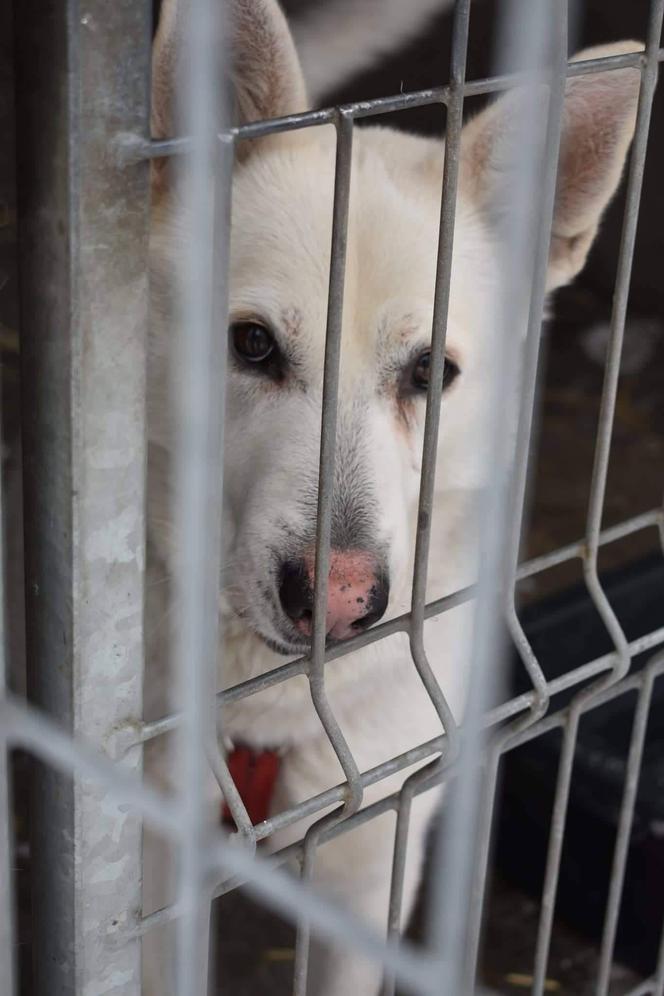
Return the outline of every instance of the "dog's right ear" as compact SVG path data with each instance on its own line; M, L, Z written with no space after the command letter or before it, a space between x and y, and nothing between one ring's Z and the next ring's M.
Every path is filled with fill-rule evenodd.
M220 39L220 64L224 64L224 50L230 53L231 68L230 81L233 88L239 124L306 110L307 104L304 80L292 37L284 15L276 0L230 0L226 4L228 36L223 47ZM189 0L164 0L153 50L152 81L152 133L155 138L169 138L176 136L176 88L185 49L185 27L189 9Z
M560 154L547 286L549 291L566 284L578 274L584 264L604 211L615 192L620 180L626 155L634 132L641 75L637 66L567 79L563 113ZM533 144L542 139L546 117L546 90L541 86L511 91L492 103L464 128L461 146L461 178L474 202L488 218L499 216L512 208L514 166L520 121L526 108L537 111L541 134L533 137ZM581 52L573 61L578 61L644 51L641 43L630 41L598 47Z

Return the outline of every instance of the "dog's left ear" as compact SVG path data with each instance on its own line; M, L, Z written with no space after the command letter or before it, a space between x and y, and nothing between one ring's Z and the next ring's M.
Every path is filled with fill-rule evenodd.
M230 53L228 60L230 81L232 85L239 123L244 123L302 111L307 108L306 90L300 64L286 19L277 0L230 0L225 5L227 39L219 41L220 64L225 64L224 52ZM185 28L190 6L189 0L164 0L153 50L152 73L152 133L157 139L176 136L176 94L181 60L186 47L184 43Z
M604 211L617 188L634 131L641 74L635 67L570 78L566 85L560 154L547 286L549 292L571 281L583 267ZM461 183L479 206L491 214L510 209L505 200L505 177L514 156L515 124L525 99L545 100L544 92L526 94L514 90L493 103L464 128L461 149ZM635 41L584 50L572 61L579 61L643 50L643 45Z

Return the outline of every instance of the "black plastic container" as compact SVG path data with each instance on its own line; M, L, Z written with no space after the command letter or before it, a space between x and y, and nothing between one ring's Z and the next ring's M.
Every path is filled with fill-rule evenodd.
M581 721L575 760L561 868L556 914L592 940L601 936L636 698L631 692L587 713ZM617 958L641 973L651 973L656 962L664 915L664 677L656 682L650 713L627 866L616 948ZM496 866L505 877L538 898L541 892L562 733L556 730L508 753L503 760L501 801L496 830ZM605 629L583 585L529 608L522 613L524 628L547 678L554 678L613 649ZM630 641L664 625L664 560L659 555L604 577L604 588ZM521 665L515 660L512 690L516 695L529 687ZM554 698L552 710L563 707L577 689ZM642 667L655 651L650 651L635 660L633 670Z

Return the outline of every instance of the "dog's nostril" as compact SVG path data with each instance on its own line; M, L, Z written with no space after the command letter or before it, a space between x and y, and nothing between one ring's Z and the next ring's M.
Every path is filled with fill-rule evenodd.
M381 618L385 610L377 610L370 612L362 618L358 619L353 623L353 627L359 631L363 631L371 626Z
M280 576L279 591L279 596L282 607L287 616L294 622L304 621L311 622L313 604L313 594L309 578L304 563L293 561L287 561L282 567Z
M362 631L368 628L381 619L387 608L389 597L389 583L387 578L380 578L372 590L371 595L368 601L369 607L369 612L360 618L356 619L352 628Z

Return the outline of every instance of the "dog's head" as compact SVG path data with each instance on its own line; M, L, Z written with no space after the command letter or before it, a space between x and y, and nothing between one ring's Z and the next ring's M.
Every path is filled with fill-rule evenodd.
M218 330L229 342L226 429L225 560L233 579L230 600L249 628L281 653L296 653L307 648L311 626L321 409L334 185L335 136L328 126L243 144L233 182L229 325ZM330 640L343 640L379 619L389 606L397 607L409 584L420 474L434 290L443 158L441 143L380 128L355 129L347 247L335 469L331 505L331 550L327 623ZM495 308L501 246L495 219L512 119L518 112L518 95L499 99L466 126L462 143L437 481L438 509L481 487L485 472L485 404L496 355ZM582 267L604 210L618 183L634 126L639 73L628 69L568 81L559 176L548 280L549 291L571 280ZM286 21L274 0L234 0L234 82L237 106L245 122L306 109L305 83ZM157 343L152 356L164 358L168 310L163 301L187 226L173 221L176 194L166 173L161 173L155 219L153 263ZM155 48L153 112L156 134L172 135L173 73L178 27L174 1L164 12ZM157 449L169 447L156 390L151 432Z

